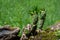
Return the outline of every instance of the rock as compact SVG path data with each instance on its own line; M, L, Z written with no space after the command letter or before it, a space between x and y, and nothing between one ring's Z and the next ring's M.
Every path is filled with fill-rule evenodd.
M57 23L51 26L51 30L60 30L60 23Z
M20 39L21 40L28 40L28 38L25 33L23 33Z
M17 36L20 30L18 27L16 28L11 27L7 26L3 26L5 27L0 27L0 40L18 40L20 37Z

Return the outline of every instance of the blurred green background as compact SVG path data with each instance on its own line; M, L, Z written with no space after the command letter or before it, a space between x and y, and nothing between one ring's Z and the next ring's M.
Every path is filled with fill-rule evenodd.
M32 18L29 14L29 10L32 10L35 5L36 7L37 5L38 9L45 8L46 10L46 14L47 14L45 23L44 24L44 28L45 28L53 24L57 21L60 21L60 0L0 0L0 26L8 24L8 25L15 26L19 26L21 28L29 23L32 23L32 19L31 21Z

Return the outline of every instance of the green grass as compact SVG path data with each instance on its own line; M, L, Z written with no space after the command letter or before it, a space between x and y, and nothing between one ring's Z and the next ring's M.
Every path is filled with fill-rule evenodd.
M60 20L60 0L0 0L0 24L1 26L7 24L11 25L12 26L19 26L21 28L27 24L32 22L32 20L30 19L32 19L28 12L30 11L28 10L32 10L34 6L37 6L39 9L44 8L46 9L46 15L47 13L46 20L44 25L44 29L45 28L55 23L55 22Z

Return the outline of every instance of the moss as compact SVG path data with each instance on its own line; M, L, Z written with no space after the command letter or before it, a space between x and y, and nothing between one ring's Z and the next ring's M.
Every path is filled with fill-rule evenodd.
M36 40L57 40L58 39L56 35L55 36L55 32L51 31L47 32L48 31L43 31L39 32L36 36L35 35L33 39Z

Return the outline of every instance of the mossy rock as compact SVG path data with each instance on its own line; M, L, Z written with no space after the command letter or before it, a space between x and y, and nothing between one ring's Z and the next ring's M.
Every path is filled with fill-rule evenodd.
M57 40L58 39L55 34L55 32L49 31L51 32L42 31L40 32L35 36L32 36L28 39L31 40Z

